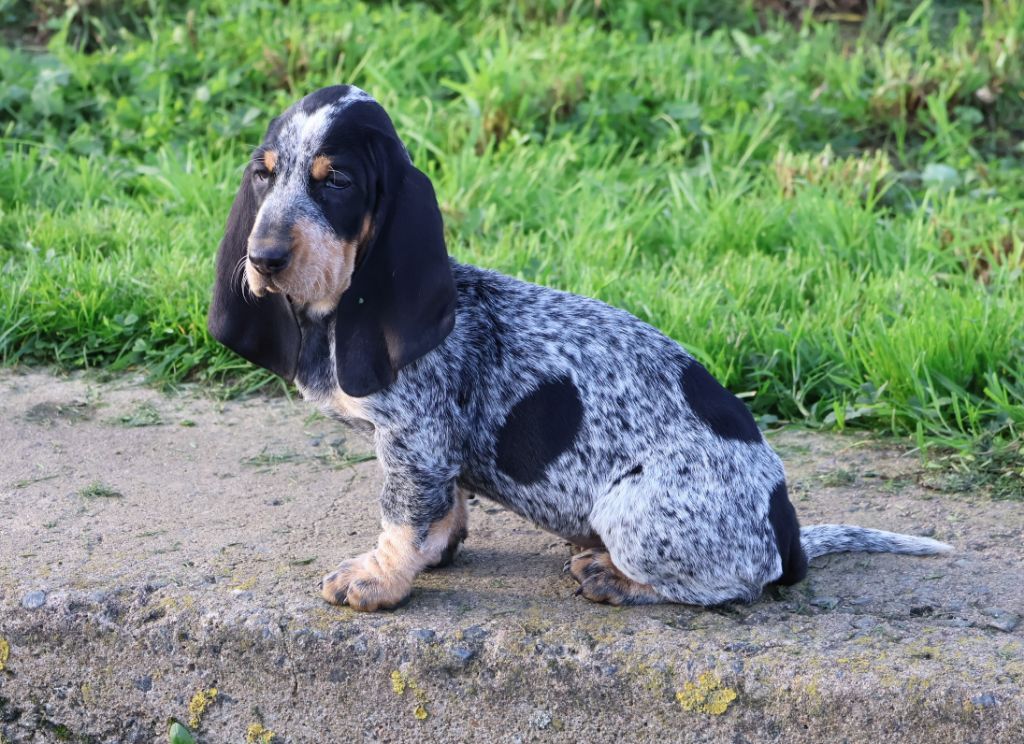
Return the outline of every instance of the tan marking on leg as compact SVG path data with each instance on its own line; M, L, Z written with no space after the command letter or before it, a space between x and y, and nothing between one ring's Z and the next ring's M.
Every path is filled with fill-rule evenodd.
M375 549L340 564L337 569L323 579L321 592L324 599L330 603L339 605L346 604L359 611L372 611L395 608L411 593L413 578L425 564L418 556L414 543L414 529L410 526L402 526L385 523Z
M634 581L619 570L612 561L609 552L602 550L586 550L572 556L567 563L568 570L580 586L577 592L591 601L619 605L660 603L666 601L651 586Z
M464 534L467 517L465 499L457 492L453 507L445 517L431 525L425 538L419 542L414 527L385 522L375 549L340 564L336 570L324 577L321 583L321 594L327 602L338 605L347 604L355 610L370 611L394 608L403 602L410 594L415 576L425 568L440 562L454 542L456 547Z
M278 155L276 151L272 150L263 151L263 163L269 172L274 172L277 162Z
M327 178L332 169L331 161L327 156L319 155L313 159L310 170L310 174L313 179L318 181L322 181Z
M431 550L436 552L437 546L441 547L439 554L431 557L428 567L439 567L449 565L454 559L459 547L468 535L468 512L466 495L462 490L457 488L455 492L453 507L447 516L432 525L426 542L431 545Z

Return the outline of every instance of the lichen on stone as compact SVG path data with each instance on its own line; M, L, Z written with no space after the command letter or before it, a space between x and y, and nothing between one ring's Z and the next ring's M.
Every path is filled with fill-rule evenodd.
M402 696L408 688L413 694L417 702L412 714L419 720L425 720L429 715L426 709L427 697L425 692L412 678L398 670L393 670L390 675L392 690L396 695Z
M406 680L399 670L392 671L390 676L392 689L395 694L400 696L404 694L406 687Z
M195 693L189 703L188 709L189 713L189 725L193 728L199 728L203 716L211 704L217 699L218 693L218 689L212 687L206 690L200 690Z
M682 690L676 692L676 699L684 711L691 712L699 712L711 715L720 715L726 712L730 705L737 697L736 691L723 685L719 676L710 670L701 674L696 683L687 680Z
M10 653L10 643L4 638L0 637L0 671L4 670L9 659Z
M257 722L249 725L246 732L245 744L272 744L276 734L271 730L265 728L262 724Z

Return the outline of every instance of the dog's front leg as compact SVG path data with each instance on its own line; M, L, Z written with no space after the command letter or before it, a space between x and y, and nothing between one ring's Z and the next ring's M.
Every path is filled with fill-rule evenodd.
M342 563L321 581L322 597L332 604L347 604L355 610L372 611L395 608L410 595L415 576L426 568L449 562L466 534L467 513L465 497L456 488L449 468L409 466L381 459L387 473L381 498L382 516L382 531L373 550Z

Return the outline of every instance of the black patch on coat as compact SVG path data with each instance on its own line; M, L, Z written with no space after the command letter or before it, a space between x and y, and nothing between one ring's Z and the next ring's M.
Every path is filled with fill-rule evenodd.
M752 415L743 403L725 388L700 364L694 360L689 362L682 374L682 388L687 401L694 413L715 433L722 438L737 440L750 443L762 442L762 436Z
M497 437L496 462L499 469L518 482L524 484L535 483L543 478L547 466L570 447L578 434L583 419L583 408L578 389L567 376L545 382L515 404L509 413Z
M808 561L800 542L800 525L793 506L789 500L785 483L780 481L773 490L770 497L769 520L776 536L776 543L782 562L782 574L775 583L786 585L792 585L804 579L807 573Z

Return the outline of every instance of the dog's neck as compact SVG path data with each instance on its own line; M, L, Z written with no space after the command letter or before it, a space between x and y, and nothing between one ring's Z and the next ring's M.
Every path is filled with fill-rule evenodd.
M336 388L334 348L334 317L332 313L324 314L309 311L308 306L300 306L292 305L301 335L301 343L295 378L305 396L318 398L332 394Z

